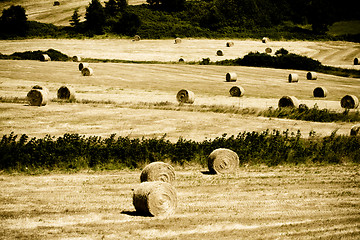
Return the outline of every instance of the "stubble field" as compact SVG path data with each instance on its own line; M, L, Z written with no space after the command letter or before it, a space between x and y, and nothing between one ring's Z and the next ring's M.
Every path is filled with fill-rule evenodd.
M52 174L36 176L12 175L1 174L0 179L0 239L142 239L146 238L183 239L291 239L334 238L357 239L360 234L359 167L346 165L328 166L278 167L274 168L258 167L242 168L233 175L208 175L198 166L176 166L177 179L174 184L178 192L178 207L175 214L167 218L138 216L132 204L132 188L138 184L140 171L85 172L73 174ZM346 94L360 95L360 80L323 74L318 74L318 81L306 80L306 71L256 68L176 64L91 63L95 75L88 77L81 76L76 62L50 62L2 60L0 66L0 96L4 98L24 98L34 84L46 86L50 91L50 98L55 99L57 90L62 85L70 85L76 89L76 98L86 103L67 103L51 102L43 107L32 107L22 103L0 103L0 134L26 134L32 137L60 136L67 132L108 137L115 132L119 136L142 137L160 137L166 134L168 139L175 141L180 137L199 141L220 136L225 132L230 135L245 131L259 131L270 129L301 131L304 137L312 130L319 136L326 136L336 130L338 134L348 134L353 123L320 123L266 118L247 115L198 111L204 106L224 106L236 108L265 109L271 106L276 108L279 98L285 95L293 95L311 108L315 103L320 107L342 112L339 99ZM251 51L262 51L267 46L256 41L235 41L235 48L225 48L226 40L199 40L185 39L182 44L174 44L173 40L148 40L137 42L129 40L43 40L1 41L0 52L6 55L18 51L56 49L66 54L94 58L176 62L180 56L189 61L197 61L204 57L210 57L212 61L242 56ZM355 68L352 64L353 57L360 54L360 45L351 43L283 42L273 42L271 46L276 50L280 45L292 52L316 58L324 64ZM179 109L154 109L148 106L167 102L176 106L176 93L181 89L188 89L195 93L194 111ZM314 99L311 92L318 86L326 87L330 93L326 99ZM230 97L229 90L232 85L242 85L246 91L245 96L241 98ZM236 72L239 78L236 83L225 82L226 72ZM287 83L287 75L296 72L300 77L299 83ZM224 57L218 57L214 54L219 48L225 51Z

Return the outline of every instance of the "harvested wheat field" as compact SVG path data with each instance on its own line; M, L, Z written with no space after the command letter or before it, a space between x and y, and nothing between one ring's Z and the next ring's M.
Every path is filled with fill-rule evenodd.
M177 178L173 185L177 191L177 206L175 212L168 216L145 217L137 213L132 203L132 189L140 183L139 179L140 171L117 171L97 173L53 174L36 176L6 175L0 176L1 215L0 239L214 239L358 239L360 235L360 178L358 166L330 166L326 167L278 167L274 168L260 167L241 168L235 174L221 175L204 174L200 169L176 170Z

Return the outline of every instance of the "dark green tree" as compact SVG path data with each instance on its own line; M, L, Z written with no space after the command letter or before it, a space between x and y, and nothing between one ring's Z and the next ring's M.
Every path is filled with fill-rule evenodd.
M330 25L334 23L336 14L336 11L334 1L336 0L312 0L308 2L307 7L307 17L309 22L312 26L312 29L314 33L319 34L323 34L327 32Z
M106 16L105 15L104 9L100 2L97 0L92 0L92 1L86 9L85 20L86 18L86 26L87 30L93 33L98 34L103 34L104 30Z
M111 30L116 33L131 36L137 33L137 31L141 24L140 18L135 14L130 12L125 12L118 14L116 19L113 21Z
M110 0L107 2L105 2L105 7L104 9L107 16L107 17L111 17L115 16L120 12L124 12L126 9L128 5L127 0Z
M74 27L75 28L77 28L79 26L80 22L80 16L82 15L79 15L78 10L79 9L75 9L70 21L70 25Z
M26 35L27 27L27 17L25 9L22 6L18 5L13 5L8 8L9 9L5 9L2 11L2 15L0 20L1 32L4 33L17 35L22 36Z
M185 4L186 0L147 0L147 4L148 2L151 6L155 6L157 8L161 8L168 11L179 11L184 9Z

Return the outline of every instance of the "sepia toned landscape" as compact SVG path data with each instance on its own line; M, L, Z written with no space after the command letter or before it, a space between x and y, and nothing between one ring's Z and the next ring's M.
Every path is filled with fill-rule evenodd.
M1 166L12 166L0 170L0 239L273 239L360 239L360 168L357 159L351 153L341 156L336 140L347 143L353 152L357 151L358 136L350 136L350 131L357 121L310 121L264 116L261 112L278 108L279 99L284 96L295 96L303 106L341 115L360 113L358 108L345 110L340 103L345 94L360 97L360 78L318 71L316 80L307 80L307 70L282 69L262 67L202 64L203 59L209 58L210 63L241 58L253 52L265 53L266 48L271 48L270 57L283 48L291 53L317 60L326 66L350 70L360 70L360 65L354 65L354 58L360 57L360 43L347 41L281 40L242 39L226 37L219 39L187 37L178 42L173 38L134 40L130 37L101 37L87 38L32 38L0 40L0 54L7 55L20 52L54 49L70 57L79 56L81 61L0 60L0 106ZM142 169L151 161L165 161L175 168L175 179L172 184L178 194L175 213L165 216L145 216L136 210L133 203L133 191L139 185ZM240 165L232 173L212 174L207 167L206 154L211 146L225 147L226 140L241 133L249 138L248 146L259 140L260 152L278 147L271 140L278 141L285 151L292 146L300 147L284 160L287 164L276 164L275 151L267 153L272 161L259 159L243 160L239 151ZM15 3L26 7L28 20L67 26L74 10L78 8L83 20L88 1L62 1L60 7L53 6L53 1L18 1L0 1L0 9L4 9ZM36 162L26 162L31 154L16 155L24 159L10 159L6 149L19 150L23 145L14 143L24 141L38 151L39 161L49 160L42 167ZM30 106L27 95L34 86L42 86L49 90L47 102L44 106ZM177 94L181 89L195 93L193 104L178 103ZM75 97L71 100L58 100L58 89L64 86L71 87ZM130 143L124 159L112 155L121 141ZM66 153L62 156L55 139L74 142L73 149L64 143ZM303 162L290 162L299 154L308 154L312 151L317 155ZM232 97L229 91L235 85L245 89L242 97ZM79 69L79 63L89 64L93 74L85 77ZM316 87L326 88L328 92L325 98L314 97L313 92ZM237 73L236 81L226 81L226 73ZM299 76L298 82L288 82L288 76L293 73ZM169 153L159 147L179 146L176 151ZM128 0L129 5L145 5L146 1ZM185 154L195 148L193 155L176 157L170 154ZM82 147L85 155L78 157L75 152ZM63 162L48 163L61 157ZM216 55L218 50L223 51L223 56ZM274 135L258 134L268 131ZM332 151L337 155L325 155ZM325 161L323 156L333 157ZM87 149L86 144L95 147ZM99 162L91 166L91 161ZM284 135L284 144L280 141Z

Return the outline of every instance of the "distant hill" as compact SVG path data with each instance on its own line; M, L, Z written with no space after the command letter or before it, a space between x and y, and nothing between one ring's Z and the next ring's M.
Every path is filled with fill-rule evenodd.
M36 21L44 23L51 23L55 25L62 26L66 26L70 25L69 21L75 9L79 8L79 14L81 14L81 21L85 20L84 19L86 8L92 0L57 0L61 5L54 6L55 1L47 0L0 0L0 10L1 12L12 5L20 5L25 8L28 20L32 21ZM141 4L146 3L146 0L128 0L128 5L137 5ZM100 1L104 5L104 0Z

